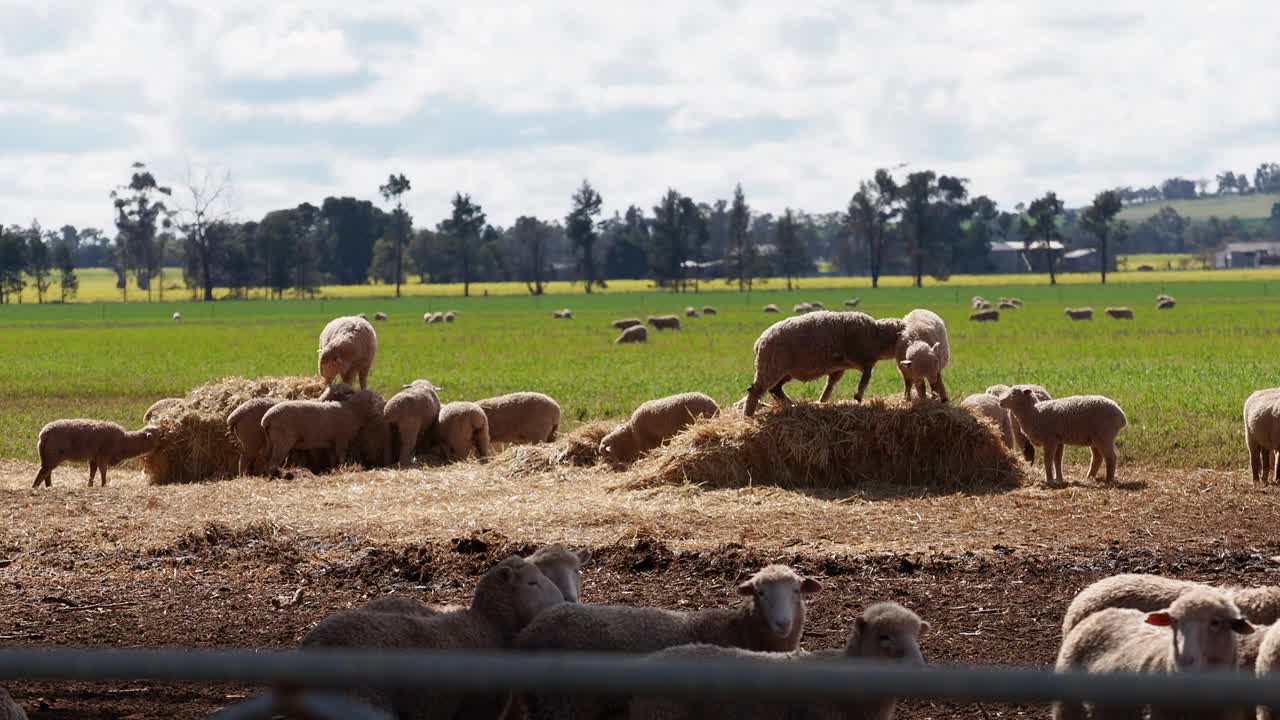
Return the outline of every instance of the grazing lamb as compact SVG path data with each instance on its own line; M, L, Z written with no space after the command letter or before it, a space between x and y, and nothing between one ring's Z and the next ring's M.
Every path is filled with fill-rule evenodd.
M432 430L440 414L441 402L437 392L439 388L426 379L418 379L402 386L402 390L387 401L383 409L382 415L390 430L398 465L405 468L412 461L421 433Z
M234 409L227 418L228 430L237 440L241 448L238 465L238 475L245 476L263 473L266 469L268 437L261 423L263 415L281 401L275 398L259 397L245 401Z
M1280 481L1280 462L1276 462L1276 452L1280 450L1280 387L1255 391L1244 402L1243 414L1246 446L1249 452L1252 477L1255 484L1267 484L1270 479Z
M561 419L561 407L554 399L547 395L535 392L516 392L478 401L477 403L486 415L490 442L500 442L518 444L533 444L554 441Z
M1182 594L1165 609L1149 612L1125 608L1108 608L1090 615L1073 628L1063 641L1056 664L1057 671L1177 673L1237 669L1238 635L1251 634L1254 629L1231 600L1213 588L1194 588ZM1054 720L1083 720L1086 716L1084 704L1059 702L1054 704ZM1142 708L1102 707L1094 706L1093 713L1096 718L1142 717ZM1172 708L1152 707L1151 717L1167 717ZM1237 708L1227 708L1217 716L1225 718L1236 718Z
M20 705L16 703L4 688L0 688L0 720L28 720L28 716Z
M714 315L718 313L717 309L713 306L704 306L702 309L702 315Z
M768 313L779 313L780 309L774 304L768 304L763 307L763 312Z
M179 322L182 320L182 316L181 312L173 312L172 318L174 322Z
M491 453L490 441L487 418L483 409L477 403L456 401L444 405L440 411L434 434L435 439L442 447L448 460L452 462L464 460L474 452L479 458L487 458Z
M801 576L785 565L770 565L738 586L738 594L749 598L734 608L681 611L629 606L564 604L552 607L534 620L516 639L514 646L519 650L651 653L670 647L692 643L739 647L751 650L786 652L797 650L803 631L805 615L803 596L821 590L819 581ZM625 714L626 697L575 695L560 696L532 694L525 697L532 720L613 717Z
M649 316L647 319L648 324L658 330L667 329L671 329L680 330L680 319L674 315L664 315L662 316Z
M928 310L916 308L903 317L904 328L898 341L895 352L898 367L905 386L905 399L911 403L913 386L919 399L926 398L925 382L944 404L949 399L942 377L942 372L949 363L949 342L945 324L941 317Z
M450 310L443 313L443 321L447 323L451 323L455 321L457 316L457 311Z
M773 324L761 334L754 345L755 371L753 382L749 388L745 416L753 416L760 398L767 390L784 406L793 404L782 387L791 380L810 381L826 375L827 381L820 397L821 403L829 400L837 383L848 369L857 368L862 372L855 398L860 403L870 380L872 368L878 360L893 358L905 325L901 319L875 319L861 312L814 311L801 316L788 318Z
M42 483L47 487L51 487L51 474L56 467L68 460L89 462L89 486L92 486L95 474L100 474L102 487L107 484L106 469L127 459L147 454L155 449L159 439L159 428L148 425L137 431L127 431L117 423L88 419L65 419L50 422L43 427L38 436L37 449L41 464L31 487L37 487Z
M387 313L379 311L375 313L374 319L377 321L384 321L388 319Z
M699 313L697 309L691 306L688 306L684 309L684 313L686 317L694 318L699 317Z
M637 318L626 318L613 321L611 325L614 329L625 330L631 327L642 326L645 324Z
M815 310L815 309L811 303L803 302L805 303L799 303L793 306L793 314L806 314Z
M648 336L647 328L643 325L629 326L615 339L614 344L647 342Z
M697 660L738 659L769 663L790 663L839 662L841 658L923 665L924 659L919 647L919 640L931 627L917 615L895 602L873 604L855 619L843 649L813 653L801 651L787 653L763 652L705 644L687 644L660 651L649 656L653 660ZM692 720L722 718L798 720L890 720L897 701L891 698L848 703L812 702L801 705L798 701L772 702L763 699L741 700L720 696L705 698L636 697L630 703L630 720Z
M1125 573L1101 579L1088 586L1075 596L1064 615L1063 632L1064 637L1087 616L1106 608L1126 608L1150 612L1166 607L1188 590L1214 586L1149 574ZM1247 587L1223 586L1215 589L1227 595L1236 605L1246 619L1256 624L1269 625L1280 622L1280 586Z
M959 403L959 407L967 409L977 417L987 419L998 428L1003 442L1011 449L1015 447L1015 440L1010 413L1004 408L1000 406L998 398L988 393L972 394L966 397Z
M969 316L969 321L980 322L995 322L999 320L999 312L997 309L987 308L971 312Z
M1022 308L1024 305L1023 301L1019 298L1015 297L1010 297L1008 298L1002 298L1002 300L1006 300L1011 303L1017 308Z
M282 401L267 410L262 417L261 425L268 439L268 469L273 472L279 470L290 452L295 449L331 450L335 468L345 462L348 448L365 423L382 414L385 405L377 393L369 390L354 392L352 387L335 391L336 399Z
M355 610L336 613L322 620L303 639L301 648L374 648L390 650L509 649L518 633L540 614L563 603L562 593L535 565L512 555L487 572L479 581L469 608L457 612L433 615ZM466 696L421 690L381 691L369 689L355 693L375 706L400 718L445 719L464 716L457 711L464 705L478 717L499 717L508 701L505 694Z
M678 434L699 417L711 417L719 413L719 407L713 399L702 393L693 392L673 395L643 403L631 415L629 419L612 430L599 443L599 453L615 464L626 464Z
M1128 307L1108 307L1104 310L1105 314L1115 319L1134 319L1134 314L1132 309Z
M1091 464L1086 478L1093 479L1101 463L1105 460L1107 484L1114 482L1116 461L1115 437L1127 424L1127 418L1119 405L1108 398L1098 395L1073 396L1040 402L1034 388L1027 385L1016 385L999 400L1000 404L1011 411L1024 435L1033 443L1044 448L1047 484L1055 485L1055 468L1058 482L1065 484L1062 468L1063 449L1066 445L1087 446L1091 448Z
M1022 431L1015 416L1008 412L1015 445L1021 446L1024 459L1029 463L1035 462L1035 447ZM997 384L986 388L985 393L994 396L997 400L1009 391L1010 386L1002 384ZM1025 385L1031 389L1038 400L1043 401L1053 399L1043 386L1034 384Z
M329 322L322 331L319 340L319 373L327 383L332 383L335 377L341 377L342 382L348 384L358 376L360 388L366 389L368 375L372 367L377 348L376 332L366 319L355 317L340 317Z
M1080 308L1068 308L1064 309L1064 313L1072 320L1092 320L1094 311L1091 307L1084 307Z
M179 406L184 402L181 398L164 398L152 404L143 415L143 420L144 424L149 424L161 414L172 408Z
M860 304L860 298L857 297L847 300L843 303L845 307L854 308L858 307Z

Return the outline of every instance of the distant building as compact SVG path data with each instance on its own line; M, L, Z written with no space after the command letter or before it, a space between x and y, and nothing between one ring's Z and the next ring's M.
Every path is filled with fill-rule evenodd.
M992 241L991 246L990 260L995 273L1048 273L1048 252L1054 252L1058 258L1057 268L1059 272L1075 271L1067 269L1068 257L1073 257L1072 261L1088 265L1092 258L1093 249L1074 250L1064 254L1065 247L1060 241L1052 241L1047 245L1039 240L1028 249L1022 242L1000 241ZM1086 269L1096 269L1096 263ZM1114 257L1108 263L1114 265Z
M1229 243L1221 250L1214 254L1214 267L1219 269L1232 268L1253 268L1272 265L1280 265L1280 242L1254 241L1250 242L1235 242Z

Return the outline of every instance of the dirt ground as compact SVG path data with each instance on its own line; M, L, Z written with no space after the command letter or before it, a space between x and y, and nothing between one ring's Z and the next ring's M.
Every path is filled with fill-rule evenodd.
M693 609L735 603L734 583L767 562L788 562L826 585L812 600L803 646L814 649L841 645L851 618L870 602L892 599L917 611L935 627L923 644L929 662L1046 665L1056 654L1062 613L1073 595L1092 580L1119 572L1155 572L1183 578L1256 585L1280 583L1280 541L1272 530L1280 493L1253 488L1246 473L1122 468L1122 484L1108 489L1089 482L1058 491L1031 487L979 495L916 495L885 488L838 494L755 488L707 491L682 486L628 491L607 471L565 468L521 478L473 464L403 473L376 472L276 481L253 479L177 487L148 487L137 470L117 469L108 488L84 488L84 468L60 468L50 489L30 490L34 465L0 461L0 500L10 511L0 530L0 645L291 647L321 617L390 591L412 593L429 602L464 602L479 575L502 556L554 540L592 549L595 558L584 570L583 601ZM8 689L34 718L197 718L256 691L253 687L128 683L11 683ZM956 705L905 701L899 718L1047 717L1044 706Z

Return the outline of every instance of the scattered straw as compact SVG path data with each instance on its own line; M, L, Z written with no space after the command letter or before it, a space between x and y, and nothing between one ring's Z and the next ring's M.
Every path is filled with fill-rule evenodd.
M599 462L598 448L601 439L616 426L614 422L597 420L580 425L555 444L521 445L511 445L491 462L491 467L511 475L531 475L549 471L555 466L592 466Z

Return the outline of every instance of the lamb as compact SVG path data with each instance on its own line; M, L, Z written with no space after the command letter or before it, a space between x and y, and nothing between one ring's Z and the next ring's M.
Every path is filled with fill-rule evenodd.
M238 475L247 476L260 473L265 470L266 454L268 443L267 435L261 424L263 415L281 401L275 398L257 397L246 401L235 408L227 418L228 430L237 440L241 448L238 465Z
M648 324L658 330L667 329L680 329L680 321L678 317L674 315L665 315L661 316L649 316L647 319Z
M561 592L535 565L517 556L512 556L499 563L480 579L469 608L453 613L430 615L352 610L330 615L308 632L302 642L302 649L332 647L402 650L509 649L518 633L536 617L554 607L564 604ZM356 693L375 707L401 718L445 719L464 716L458 712L464 705L478 716L497 717L502 714L507 701L506 694L466 696L420 690L382 691L368 689Z
M365 423L383 413L384 403L375 392L368 390L355 391L349 387L335 390L335 399L282 401L265 411L260 424L268 439L268 468L273 472L279 470L290 452L295 449L332 450L335 467L345 463L348 448Z
M734 607L681 612L654 608L602 605L561 604L546 610L518 635L513 646L520 650L650 653L691 642L764 651L787 652L797 650L803 631L805 616L804 595L822 590L819 581L801 576L785 565L769 565L738 586L738 595L751 598ZM627 698L579 695L557 696L532 694L525 697L531 719L559 718L568 719L623 715Z
M1016 417L1008 413L1012 432L1016 445L1021 445L1024 459L1029 463L1034 462L1035 454L1035 447L1022 431ZM994 396L997 400L1009 391L1010 386L1002 384L997 384L986 388L985 393ZM1037 399L1041 401L1053 399L1043 386L1034 384L1026 384L1032 390Z
M516 392L482 400L477 402L486 416L490 442L500 442L518 444L533 444L554 441L561 421L561 407L554 399L547 395L535 392Z
M718 313L717 309L713 306L703 306L702 311L702 315L714 315Z
M1090 446L1091 450L1091 464L1086 478L1093 479L1102 461L1106 464L1106 483L1114 483L1116 460L1115 438L1127 424L1127 418L1119 405L1110 399L1099 395L1074 396L1039 402L1033 387L1018 384L1000 399L1000 404L1011 411L1024 435L1033 443L1044 448L1047 485L1055 485L1055 468L1057 480L1065 484L1061 463L1064 445Z
M648 336L647 329L643 324L626 328L614 341L615 344L647 342Z
M374 319L377 321L384 321L388 319L387 313L379 311L375 313Z
M637 318L626 318L613 321L611 325L614 329L625 330L631 327L642 326L645 324Z
M860 297L856 297L851 299L847 300L843 303L845 307L854 308L858 307L860 304Z
M1126 608L1150 612L1167 606L1188 590L1207 587L1215 589L1227 595L1250 622L1267 626L1280 621L1280 586L1247 587L1225 586L1215 588L1206 584L1147 574L1126 573L1112 576L1094 582L1075 596L1064 615L1063 626L1064 637L1087 616L1106 608Z
M70 460L89 462L89 486L93 486L94 474L100 474L102 487L107 484L106 469L125 460L150 453L156 448L159 438L159 428L148 425L137 431L127 431L117 423L88 419L65 419L50 422L43 427L38 436L37 449L41 464L31 487L43 485L50 488L52 471L63 462Z
M182 320L182 316L181 312L174 312L171 319L175 322L179 322Z
M687 306L684 311L685 316L693 318L699 317L699 313L697 309L691 306Z
M689 392L648 401L640 405L625 422L619 425L599 442L599 453L614 464L626 464L678 434L699 417L711 417L719 413L719 407L713 399L703 393Z
M1090 615L1073 628L1063 641L1056 664L1058 672L1081 670L1098 673L1117 672L1143 672L1166 673L1237 669L1238 636L1253 633L1254 628L1230 599L1214 589L1205 587L1188 590L1163 609L1151 612L1125 608L1108 608ZM1083 720L1086 716L1084 704L1059 702L1053 706L1054 720ZM1094 706L1094 717L1142 717L1142 708L1111 707L1103 708ZM1167 717L1172 708L1152 707L1151 717ZM1221 717L1235 717L1237 709L1232 708L1221 711Z
M1276 462L1276 451L1280 451L1280 387L1255 391L1245 400L1243 411L1246 446L1249 452L1252 477L1255 484L1266 484L1273 479L1280 481L1280 462Z
M972 312L969 316L969 321L980 322L995 322L999 320L999 312L997 309L987 308Z
M450 310L443 313L443 322L450 323L454 322L457 316L457 311Z
M761 334L754 345L755 375L748 392L749 398L744 412L747 417L753 416L760 397L768 390L783 406L793 404L782 387L791 380L810 381L826 375L827 380L819 401L827 402L845 371L851 368L860 368L861 378L854 399L861 401L871 377L871 371L877 360L893 358L905 324L901 319L875 319L862 312L815 311L798 317L787 318L772 325Z
M768 313L779 313L780 309L774 304L768 304L763 307L763 312Z
M149 424L160 415L175 407L180 406L184 401L180 398L164 398L152 404L145 412L143 416L143 420L144 424Z
M426 379L418 379L402 386L402 390L387 401L381 414L391 431L392 444L398 446L395 453L399 467L407 467L413 458L421 433L432 429L436 423L442 406L437 392L439 388Z
M477 403L456 401L446 404L441 408L435 428L434 437L444 450L446 457L450 462L464 460L470 456L473 450L478 457L485 458L491 454L489 431L487 418L483 409Z
M20 705L16 703L5 689L0 688L0 720L28 720L28 716Z
M1015 440L1010 413L1004 408L1000 406L997 398L987 393L968 395L960 402L959 406L968 410L977 417L987 419L998 428L1001 438L1005 445L1011 449L1015 447Z
M1156 308L1162 310L1167 309L1171 309L1176 306L1176 301L1171 298L1166 298L1157 301Z
M1072 320L1092 320L1094 310L1090 307L1084 307L1080 308L1068 308L1064 309L1064 313Z
M949 363L949 342L945 324L941 317L928 310L916 308L903 317L904 329L898 341L895 352L899 370L905 384L905 399L911 403L913 386L919 399L926 398L925 387L926 381L937 397L944 403L949 399L942 377L942 372Z
M687 644L660 651L649 656L653 660L673 659L690 660L742 659L768 663L815 662L839 662L838 658L854 658L871 661L896 662L917 666L925 664L918 641L931 627L913 612L892 601L872 605L855 619L844 647L840 650L818 652L770 653L704 644ZM703 718L784 718L796 720L836 720L841 718L873 720L890 720L897 702L891 698L848 703L814 702L801 707L798 702L772 702L763 699L739 700L727 697L695 698L635 697L630 704L630 720L691 720Z
M1134 319L1134 314L1132 309L1128 307L1108 307L1104 310L1105 314L1115 319Z
M339 317L329 322L320 334L319 343L319 373L327 383L332 383L335 377L341 376L341 381L348 384L358 375L361 390L367 388L367 379L373 363L377 348L376 332L366 319L355 317Z
M799 303L793 306L793 313L798 314L806 314L815 310L815 309L811 303L803 302L805 303Z

